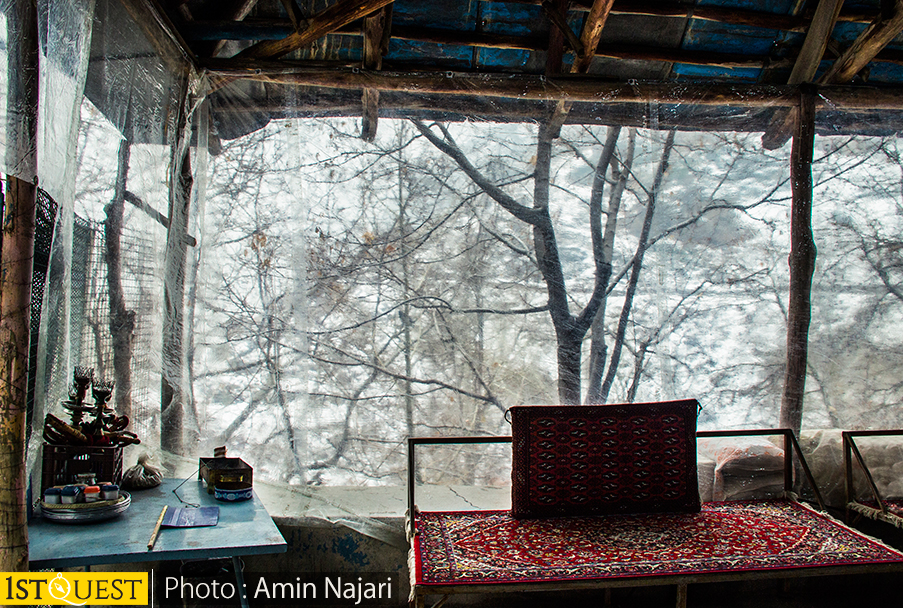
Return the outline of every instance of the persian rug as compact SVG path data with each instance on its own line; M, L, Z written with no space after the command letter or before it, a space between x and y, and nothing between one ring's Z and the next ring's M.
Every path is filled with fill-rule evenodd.
M418 514L413 552L416 585L552 582L635 577L748 572L858 564L903 563L903 554L793 500L705 503L698 513L649 514L537 519L514 519L508 511L426 512Z
M696 419L699 405L695 399L678 401L594 406L517 406L510 408L512 431L512 516L516 518L668 512L694 512L700 509L696 462Z

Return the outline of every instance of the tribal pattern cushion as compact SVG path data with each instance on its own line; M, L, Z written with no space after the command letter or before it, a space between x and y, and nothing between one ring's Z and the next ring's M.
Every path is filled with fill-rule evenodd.
M696 419L699 404L696 400L593 406L515 406L510 409L513 441L512 492L512 517L519 518L558 516L669 512L694 512L700 509L696 462Z
M418 513L413 551L414 584L421 585L551 582L637 577L715 574L874 564L903 564L903 553L863 535L828 516L791 500L706 503L698 513L671 513L594 517L573 517L515 520L508 511L428 512Z

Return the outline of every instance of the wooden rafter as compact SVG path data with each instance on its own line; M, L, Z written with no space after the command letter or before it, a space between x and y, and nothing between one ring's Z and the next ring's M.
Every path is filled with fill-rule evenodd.
M893 0L892 6L888 13L878 18L863 31L850 47L845 50L828 71L817 80L821 84L842 84L850 81L869 63L875 59L884 48L888 44L903 30L903 0ZM763 136L763 145L770 150L781 146L789 139L795 119L794 111L777 113L774 121ZM810 80L815 74L817 64L804 72L805 80ZM831 2L842 2L842 0L822 0L822 3ZM795 82L791 79L790 85L804 80Z
M702 6L687 8L664 3L660 4L630 0L614 0L610 14L660 17L687 18L735 25L748 26L788 32L806 32L812 16L795 15L790 16L744 10ZM294 28L284 19L244 19L257 0L245 0L232 16L226 16L224 21L205 18L181 25L180 30L186 40L258 40L281 39L289 35ZM879 14L842 11L836 21L841 22L869 24L880 18ZM493 47L492 40L496 38L504 42L509 37L498 35L485 35L480 46ZM591 3L572 5L572 9L592 10ZM347 34L354 31L338 29L335 31ZM413 40L417 35L411 34Z
M234 7L233 11L227 15L227 21L240 22L246 18L259 0L242 0L238 5ZM214 44L211 55L215 57L225 44L225 39L219 39Z
M602 32L613 2L612 0L595 0L585 21L580 40L581 46L584 52L577 54L570 70L572 74L585 74L588 70L598 47ZM572 103L562 100L557 102L555 109L548 123L549 132L555 137L559 136L561 127L563 126L572 107Z
M844 0L820 0L808 30L802 47L788 81L791 86L813 80L819 65L823 57L840 12ZM794 110L777 112L771 124L762 137L762 145L767 149L778 149L790 138L793 126L798 119Z
M296 3L295 0L281 0L291 23L296 33L303 32L308 26L307 22Z
M595 0L585 21L580 40L584 48L584 54L576 59L572 66L571 73L586 73L598 48L602 32L615 0Z
M260 42L240 52L235 57L257 59L277 58L303 47L336 30L390 4L394 0L339 0L339 1L308 19L306 28L300 32L295 32L280 40L269 40Z
M381 69L383 55L387 53L392 19L392 6L391 4L365 18L362 26L363 44L363 67L368 70L377 71ZM378 123L379 105L379 91L371 88L364 88L362 95L362 125L361 136L365 141L372 142L375 138Z
M804 42L788 81L792 85L808 82L812 80L823 57L840 12L844 0L820 0L809 28Z
M779 68L791 66L791 59L774 59L767 56L747 55L643 46L619 45L596 45L595 56L617 59L679 63L729 68ZM471 46L481 48L507 49L531 51L546 51L547 41L537 37L493 35L471 32L463 32L406 26L393 25L391 31L392 38L396 39L447 45ZM197 40L217 38L222 29L234 26L220 22L197 22L187 27L187 34ZM878 57L882 60L903 63L903 56L885 51ZM339 28L335 33L345 35L361 35L360 28ZM261 33L257 25L243 24L259 34ZM236 67L243 65L243 60L235 60Z
M123 6L133 19L141 28L149 41L160 56L175 73L179 73L184 70L186 64L196 66L198 61L172 22L156 0L120 0Z
M823 84L841 84L849 81L877 56L879 52L897 36L903 29L903 0L895 0L890 14L877 20L866 29L818 81Z
M554 26L549 31L547 49L546 68L545 72L547 76L553 76L561 73L563 64L565 35L560 27ZM568 0L555 0L551 7L547 7L545 2L543 2L544 11L548 17L552 13L556 13L563 21L566 8L567 10ZM553 24L556 22L549 17Z
M638 15L656 17L670 17L682 19L692 18L701 20L784 31L805 32L813 16L813 12L796 15L787 15L765 12L746 10L739 8L724 8L716 6L703 6L686 3L670 3L645 0L615 0L611 10L611 14L624 15ZM874 12L865 12L858 10L841 11L838 21L868 23L875 20L876 16ZM591 11L594 0L572 0L571 9L578 11ZM506 0L510 2L537 5L541 4L544 0Z
M563 36L564 40L568 42L568 45L578 58L584 56L585 52L582 42L574 33L567 21L564 11L560 10L560 2L554 3L550 0L545 0L541 6L551 22Z

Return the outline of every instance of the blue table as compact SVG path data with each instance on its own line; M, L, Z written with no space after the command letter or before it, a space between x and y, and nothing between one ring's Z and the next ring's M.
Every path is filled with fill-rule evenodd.
M30 566L36 569L136 562L232 557L240 590L243 586L239 556L286 552L286 542L256 494L251 500L235 503L220 502L207 492L201 481L189 480L176 490L184 501L202 506L220 506L218 525L210 527L161 529L153 549L148 551L147 545L164 505L170 508L185 507L172 492L183 480L165 480L161 486L151 489L131 492L131 505L122 515L109 520L86 524L57 523L36 516L28 525Z

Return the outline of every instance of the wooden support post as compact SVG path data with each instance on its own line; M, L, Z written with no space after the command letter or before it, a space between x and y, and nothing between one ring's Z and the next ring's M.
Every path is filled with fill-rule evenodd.
M812 177L811 170L814 146L815 90L810 86L801 86L799 116L792 143L791 166L792 202L790 225L791 250L789 255L790 287L788 315L786 366L780 416L780 427L791 429L798 436L801 426L807 365L808 336L811 314L811 288L815 265L816 251L811 225L812 199Z
M676 591L676 608L686 608L687 602L687 584L678 584Z
M7 179L2 221L2 244L0 248L0 377L0 469L4 478L0 494L0 571L28 571L26 436L26 401L30 328L31 283L35 233L39 56L36 6L34 2L13 2L7 12L8 65L7 106Z

